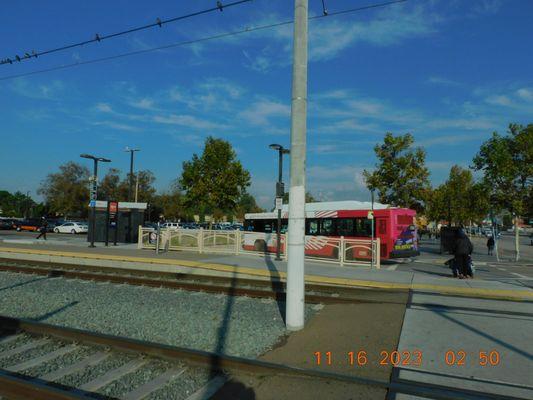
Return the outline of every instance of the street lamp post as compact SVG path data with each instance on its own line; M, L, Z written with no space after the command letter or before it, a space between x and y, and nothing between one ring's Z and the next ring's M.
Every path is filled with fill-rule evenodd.
M278 144L271 144L269 147L274 150L277 150L279 155L278 172L278 181L276 187L276 200L279 198L283 199L284 193L284 187L282 179L283 163L283 154L290 154L290 150L286 149L282 146ZM277 237L276 260L279 261L281 260L281 210L281 206L277 208ZM278 204L275 205L278 206Z
M371 250L372 254L371 261L371 268L373 271L374 267L374 261L376 254L375 256L374 249L374 238L375 234L374 227L375 223L374 212L374 193L375 189L373 187L371 190L371 211L372 215L371 224Z
M128 197L128 201L132 202L133 176L133 172L134 156L134 152L140 151L140 149L134 149L127 147L126 147L124 151L130 153L130 171L129 178Z
M92 179L92 184L90 196L91 204L91 222L92 220L90 236L91 234L91 242L89 247L93 248L95 247L94 242L95 237L96 213L97 187L98 162L112 162L108 159L87 154L81 154L80 157L90 159L92 159L94 163L94 173Z

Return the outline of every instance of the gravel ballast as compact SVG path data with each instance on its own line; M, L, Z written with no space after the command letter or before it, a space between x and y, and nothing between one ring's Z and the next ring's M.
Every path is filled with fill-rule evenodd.
M59 278L40 278L30 275L0 272L0 314L21 318L33 319L41 322L167 344L248 357L256 357L271 348L286 332L279 308L284 309L286 304L267 299L258 299L158 288L141 287ZM306 319L314 312L311 306L306 306Z

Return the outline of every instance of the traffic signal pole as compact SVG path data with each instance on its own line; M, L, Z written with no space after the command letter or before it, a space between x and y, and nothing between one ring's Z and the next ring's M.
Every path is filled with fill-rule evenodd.
M286 303L286 326L288 330L296 331L304 327L305 286L304 277L305 227L305 177L306 143L307 91L308 39L308 0L295 0L292 91L291 112L291 151L290 174L288 246L287 288Z

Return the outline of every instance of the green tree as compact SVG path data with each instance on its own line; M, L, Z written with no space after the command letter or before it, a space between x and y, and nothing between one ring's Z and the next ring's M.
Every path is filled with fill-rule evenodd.
M391 133L386 133L383 144L375 146L374 150L378 160L378 164L373 172L364 171L367 187L371 190L377 190L380 202L395 206L411 208L419 211L423 210L428 191L430 187L428 178L429 172L425 165L425 151L419 147L413 149L414 137L410 134L395 136Z
M260 207L258 206L254 196L248 193L244 193L239 200L236 210L236 214L235 214L238 219L243 220L246 213L259 213L265 211Z
M106 200L126 200L123 196L121 185L120 170L115 168L110 168L102 180L99 184L98 189L98 198Z
M31 217L31 211L36 204L36 202L29 196L18 191L13 194L7 191L0 191L0 206L1 214L5 216L14 217Z
M182 195L179 190L174 188L169 191L164 193L153 196L152 202L152 206L158 214L158 216L161 215L167 220L176 220L186 218L189 216L183 205Z
M509 124L508 134L504 136L494 132L491 138L482 144L479 151L473 160L473 168L483 171L485 184L491 188L491 205L497 209L506 209L515 216L515 244L516 260L520 259L518 220L520 216L526 215L531 207L533 174L533 123L526 126L516 124Z
M201 156L194 154L191 160L183 162L183 169L179 184L184 193L183 203L187 208L196 212L203 218L208 211L213 213L217 210L222 210L234 214L241 196L246 192L246 188L250 185L250 174L237 159L236 154L229 142L219 139L208 137L205 142L204 150Z
M59 172L49 174L39 187L38 194L44 195L45 203L49 206L50 211L66 216L86 216L88 211L89 193L89 178L90 174L89 169L74 162L67 162L59 167Z
M475 183L471 171L463 168L457 165L451 167L448 180L431 192L426 201L426 213L429 218L434 221L447 220L450 224L459 225L466 225L472 222L480 223L489 211L488 200L486 193L486 189L482 183Z

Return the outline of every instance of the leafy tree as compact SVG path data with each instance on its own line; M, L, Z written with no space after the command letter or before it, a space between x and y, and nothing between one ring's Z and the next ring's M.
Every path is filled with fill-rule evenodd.
M506 209L515 215L515 242L516 260L520 258L519 241L518 218L527 214L531 207L533 175L533 123L526 126L515 124L509 124L508 135L502 136L495 131L491 138L482 144L479 151L473 160L473 167L477 170L483 171L485 184L491 188L491 205L498 209Z
M115 199L121 201L128 201L129 181L129 172L123 180L121 180L120 175L121 171L112 167L104 177L99 185L99 198L104 199ZM142 170L135 173L134 180L133 179L134 185L132 195L134 201L135 185L138 179L138 202L151 202L155 196L156 190L153 186L155 179L154 174L148 170Z
M29 196L18 191L13 194L7 191L0 191L0 208L2 215L6 216L15 217L30 217L32 208L36 205L35 201Z
M64 215L66 217L74 215L79 216L86 216L88 211L89 193L89 178L90 174L89 169L74 162L67 162L59 167L59 172L48 174L47 178L42 182L37 193L44 196L46 204L50 207L50 211Z
M120 170L115 168L110 168L98 186L99 198L106 200L125 200L121 188Z
M318 202L310 192L306 192L305 197L305 202L307 203ZM283 199L283 204L288 204L289 202L289 193L287 190L284 194Z
M208 137L205 142L205 146L201 156L194 154L191 160L183 162L183 171L178 183L184 192L184 204L188 209L197 211L203 218L207 212L214 212L218 210L223 210L234 214L240 199L250 184L250 174L237 159L236 154L229 142L219 139Z
M166 220L175 220L185 218L187 217L187 213L183 205L182 196L179 190L174 189L167 192L154 196L152 200L152 206L156 211L158 216L162 214Z
M426 201L426 212L429 218L435 221L444 220L448 220L450 224L461 225L465 225L471 222L481 222L489 211L488 200L486 193L486 189L482 183L474 183L473 177L471 171L455 165L451 168L448 180L431 192Z
M422 212L429 188L429 172L425 165L425 151L419 147L413 149L414 137L410 134L395 136L391 133L387 133L384 138L384 144L375 146L374 150L378 159L375 171L371 172L365 170L364 174L368 188L377 190L380 202L395 206L412 208Z
M258 206L256 200L252 195L248 193L244 193L239 200L236 210L236 214L237 218L243 220L246 213L259 213L265 211L260 207Z

